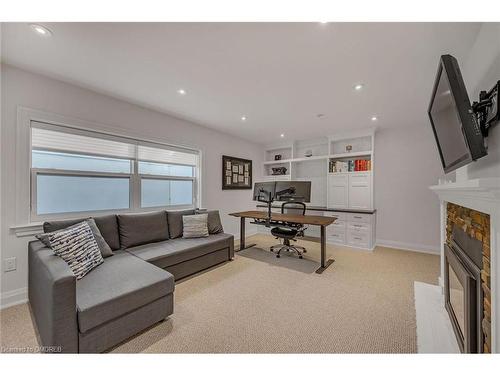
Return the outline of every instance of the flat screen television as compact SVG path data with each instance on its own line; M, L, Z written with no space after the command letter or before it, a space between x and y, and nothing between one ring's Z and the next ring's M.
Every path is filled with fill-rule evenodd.
M452 55L443 55L441 57L428 111L429 116L445 173L448 173L486 155L487 151L484 144L484 140L476 116L473 112L457 60Z

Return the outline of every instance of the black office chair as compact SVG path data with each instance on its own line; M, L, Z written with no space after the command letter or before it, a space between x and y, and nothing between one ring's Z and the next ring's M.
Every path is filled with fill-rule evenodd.
M283 243L278 244L270 247L271 252L273 252L277 249L279 249L276 255L277 258L280 258L280 254L282 250L291 251L296 252L300 259L303 258L302 254L307 252L304 247L290 244L290 241L297 241L295 237L302 236L305 229L307 229L304 225L300 224L291 225L284 223L287 226L276 227L272 228L271 233L273 235L278 239L283 239ZM302 210L302 215L305 215L306 207L305 203L299 202L284 202L281 207L281 213L283 214L285 210L285 206L290 205L294 205L294 208L301 209L296 206L300 206Z

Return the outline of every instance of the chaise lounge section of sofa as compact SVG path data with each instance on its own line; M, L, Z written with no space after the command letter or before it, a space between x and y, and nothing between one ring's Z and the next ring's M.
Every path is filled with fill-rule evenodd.
M180 211L162 211L138 214L110 215L94 218L101 234L113 251L113 256L105 258L104 262L78 281L68 265L50 249L37 240L29 243L29 302L38 330L42 346L54 347L54 351L74 353L79 352L103 352L135 334L164 319L173 313L173 308L175 281L220 263L230 260L234 257L234 237L223 232L218 211L208 211L209 237L182 239L182 216L194 214L194 210ZM44 232L50 232L68 227L84 219L44 222Z

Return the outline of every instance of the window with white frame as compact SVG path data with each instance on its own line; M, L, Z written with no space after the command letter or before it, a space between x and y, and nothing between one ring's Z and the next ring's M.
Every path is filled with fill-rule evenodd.
M35 220L47 217L67 217L76 216L80 213L102 213L108 211L137 211L171 207L196 207L198 199L199 151L142 141L36 122L31 122L31 215Z

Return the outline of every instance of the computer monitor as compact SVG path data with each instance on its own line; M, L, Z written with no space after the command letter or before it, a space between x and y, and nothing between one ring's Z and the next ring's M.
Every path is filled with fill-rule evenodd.
M309 203L311 199L311 181L278 181L276 183L274 197L275 200L280 201L300 202Z
M270 200L272 201L274 199L276 182L258 182L254 184L253 199L257 201L261 200L266 201Z

